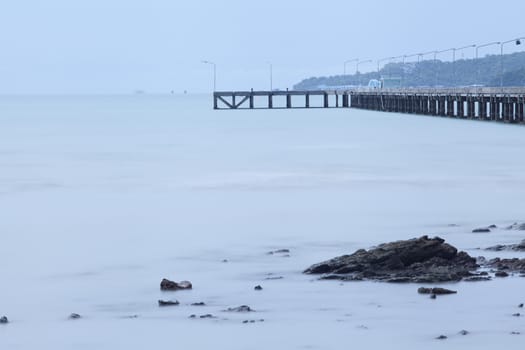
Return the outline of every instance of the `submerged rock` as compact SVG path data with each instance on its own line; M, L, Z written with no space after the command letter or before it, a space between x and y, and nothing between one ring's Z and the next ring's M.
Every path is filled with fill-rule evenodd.
M267 252L268 255L281 254L289 254L290 252L290 250L288 249L280 249L276 250Z
M258 285L254 287L254 290L259 291L263 290L262 286Z
M507 277L510 275L507 272L503 271L498 271L495 273L495 277Z
M508 230L525 230L525 223L521 223L521 224L516 222L516 223L513 224L505 228Z
M80 319L81 317L82 316L76 313L71 313L73 314L70 314L68 318L73 320L76 319Z
M197 303L192 303L191 306L203 306L207 305L203 302L195 302Z
M323 274L322 279L357 280L375 280L391 282L408 282L429 283L453 281L458 281L466 277L472 276L470 271L478 268L476 260L464 252L460 252L454 247L446 243L440 237L430 238L424 235L423 237L382 244L370 250L360 249L350 255L345 255L313 265L303 272L307 274Z
M499 270L503 270L511 272L518 272L522 273L525 272L525 259L514 258L510 258L506 259L495 258L490 260L485 266Z
M472 233L487 233L491 232L491 229L487 227L483 228L477 228L472 230Z
M225 312L253 312L254 310L249 307L250 306L244 305L242 305L240 306L226 309Z
M159 307L170 306L175 306L180 304L176 299L175 301L169 300L158 300L158 303Z
M439 340L444 340L448 338L448 337L444 335L441 335L437 337L435 338Z
M525 251L525 240L522 240L521 242L517 244L503 245L497 245L486 248L485 250L494 251L507 251L505 250L514 251Z
M461 335L465 335L464 336L469 334L470 333L466 330L462 330L458 333Z
M160 285L160 289L163 290L167 290L171 291L188 289L192 289L192 285L191 282L187 281L175 282L164 278L161 282Z
M456 294L457 292L458 291L450 290L449 289L434 287L436 288L429 288L421 287L418 289L418 293L421 294L443 295L448 294Z
M7 317L6 316L2 316L1 318L0 316L0 324L5 324L9 323L9 321Z

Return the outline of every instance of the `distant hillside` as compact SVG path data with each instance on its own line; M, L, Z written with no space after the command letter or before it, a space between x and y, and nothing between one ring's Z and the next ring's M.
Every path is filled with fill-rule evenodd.
M415 62L405 63L399 62L387 64L381 68L380 72L373 72L361 74L343 75L324 77L312 77L304 80L293 86L297 90L307 90L354 85L367 85L369 80L384 78L386 87L390 84L405 87L441 86L446 87L479 85L488 86L500 86L501 77L505 86L525 86L525 52L503 55L503 63L504 71L502 77L501 73L499 55L491 55L478 59L466 59L456 60L455 64L449 62L426 60L419 63Z

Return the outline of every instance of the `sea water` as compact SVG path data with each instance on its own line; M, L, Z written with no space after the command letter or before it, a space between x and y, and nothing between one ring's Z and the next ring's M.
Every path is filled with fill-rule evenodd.
M385 242L427 235L441 237L472 255L494 256L480 249L498 243L516 243L525 237L518 231L496 230L489 234L471 234L472 228L494 224L501 227L525 220L525 129L521 126L347 109L213 111L209 95L149 96L110 96L0 97L0 316L6 315L11 323L0 326L0 349L140 349L160 347L249 349L345 349L356 346L371 348L521 348L522 336L510 332L525 332L525 318L512 316L524 300L524 278L516 277L488 282L451 284L458 294L431 300L416 293L418 285L325 281L301 274L310 264ZM161 278L192 281L194 289L166 294L158 290ZM228 313L222 310L245 304L257 311L249 314ZM158 308L157 299L177 299L181 304L175 307ZM289 249L291 254L266 254L277 249ZM72 312L83 315L78 321L67 319ZM213 314L217 318L199 319L203 314ZM434 338L442 334L449 338L441 342ZM195 302L205 302L207 306L190 306ZM465 337L457 333L464 329L470 332ZM523 254L500 253L520 258ZM261 284L263 291L252 289Z

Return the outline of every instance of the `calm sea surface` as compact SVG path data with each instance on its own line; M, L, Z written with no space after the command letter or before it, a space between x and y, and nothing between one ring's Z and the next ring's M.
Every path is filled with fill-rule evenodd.
M345 109L225 111L213 111L211 96L137 96L37 97L0 97L0 316L7 315L13 322L0 330L0 348L147 348L153 344L166 345L178 338L183 346L246 348L345 348L335 340L353 330L358 343L380 342L378 336L419 347L449 325L444 314L441 328L429 329L414 326L426 318L417 313L417 301L398 301L403 308L376 315L377 303L393 294L392 290L373 298L367 284L358 284L354 310L339 307L349 292L332 295L332 303L323 302L338 284L320 284L311 291L312 282L299 271L320 260L390 240L410 238L424 234L441 235L462 249L473 250L479 246L516 241L519 237L503 232L495 236L473 236L469 231L477 226L525 221L525 128L519 126ZM267 322L238 329L241 320L188 323L188 315L202 311L182 307L174 311L157 310L156 299L171 297L158 294L160 278L189 279L197 286L193 292L175 296L183 303L205 300L212 308L201 312L217 314L226 307L247 303L264 311L250 318L264 318ZM262 283L269 272L283 275L287 281L270 289L263 297L253 296L253 285ZM497 338L474 338L473 345L493 340L505 345L507 328L496 330L479 323L479 332ZM292 257L271 260L264 252L279 248L291 248ZM66 319L72 311L87 317L74 324ZM405 334L394 326L405 322L414 331ZM316 328L328 331L318 337L303 331ZM402 295L415 288L389 286ZM451 311L466 305L464 299L451 306ZM475 312L468 322L481 322ZM182 331L168 334L172 326ZM198 336L210 332L210 340ZM375 311L366 313L371 304Z

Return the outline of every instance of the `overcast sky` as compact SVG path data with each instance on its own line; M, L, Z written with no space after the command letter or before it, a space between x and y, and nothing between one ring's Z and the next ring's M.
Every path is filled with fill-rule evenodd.
M0 94L107 93L130 93L138 89L153 93L187 92L206 92L212 90L212 67L201 63L202 59L217 63L217 89L224 90L269 87L269 61L274 65L274 87L289 88L304 77L341 74L344 60L356 58L376 60L380 58L511 39L525 35L525 0L500 0L496 2L447 0L428 1L418 0L334 0L330 1L298 0L191 0L17 0L3 2L0 13ZM499 46L480 49L480 54L499 53ZM506 51L525 50L525 46L505 45ZM459 57L473 57L474 49L462 51ZM376 63L361 66L361 71L376 69ZM450 53L440 58L450 60Z

